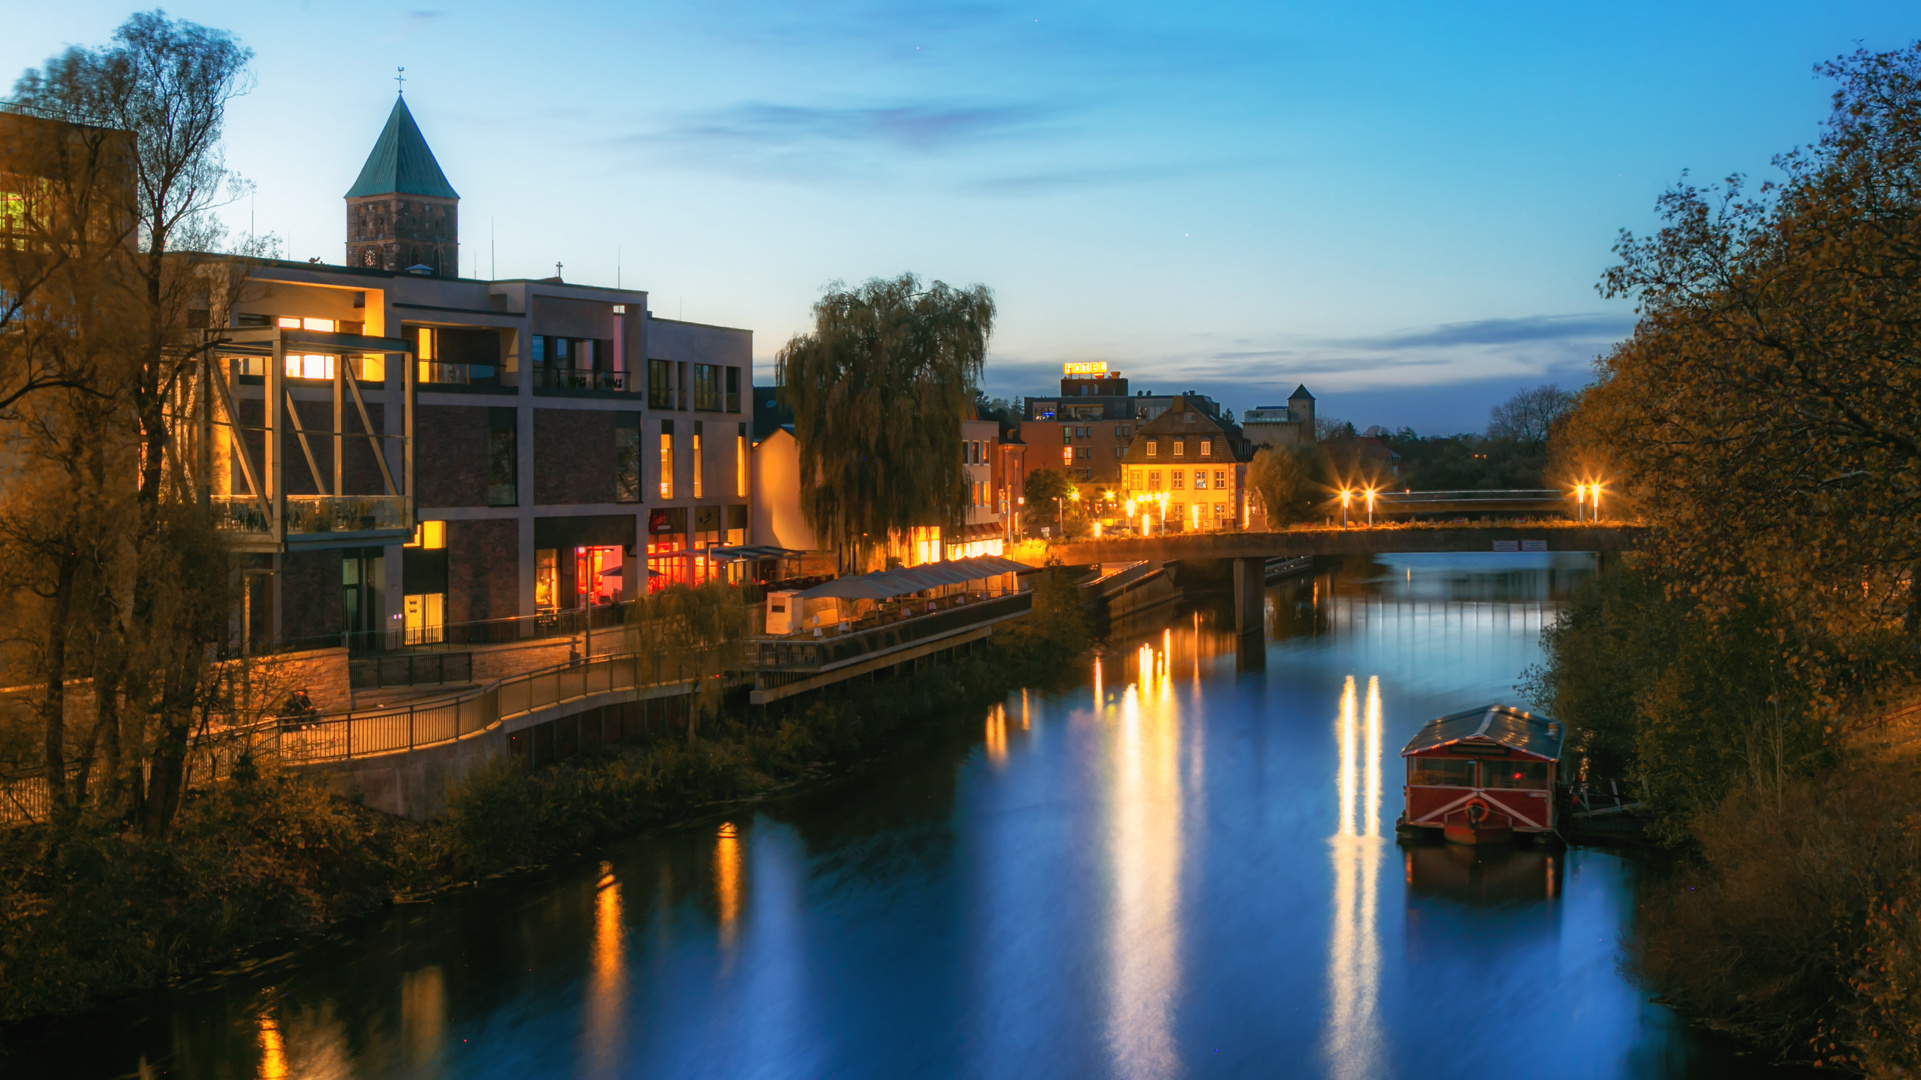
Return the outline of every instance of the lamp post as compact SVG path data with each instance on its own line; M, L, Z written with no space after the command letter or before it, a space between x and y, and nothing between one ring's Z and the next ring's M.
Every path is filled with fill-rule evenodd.
M1577 508L1577 523L1586 521L1585 505L1588 485L1580 482L1576 486Z
M1348 512L1350 505L1353 492L1349 488L1343 487L1340 491L1340 496L1342 512L1342 523L1344 529L1348 527Z
M1376 489L1369 487L1364 492L1367 504L1368 518L1368 526L1372 528L1375 503Z

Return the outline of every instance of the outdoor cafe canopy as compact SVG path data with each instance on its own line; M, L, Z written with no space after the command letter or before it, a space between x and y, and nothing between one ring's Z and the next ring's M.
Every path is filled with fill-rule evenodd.
M828 598L880 600L1004 574L1030 572L1036 568L1023 563L996 556L980 556L972 558L924 564L910 568L839 578L799 592L797 596L804 599Z

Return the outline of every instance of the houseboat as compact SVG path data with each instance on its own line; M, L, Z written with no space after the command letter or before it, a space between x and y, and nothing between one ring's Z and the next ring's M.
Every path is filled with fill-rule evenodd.
M1467 844L1503 843L1518 834L1551 834L1557 828L1557 789L1565 780L1562 757L1565 730L1559 723L1510 706L1496 704L1428 721L1400 752L1407 764L1404 811L1396 830L1403 835L1429 835L1439 830L1448 841Z

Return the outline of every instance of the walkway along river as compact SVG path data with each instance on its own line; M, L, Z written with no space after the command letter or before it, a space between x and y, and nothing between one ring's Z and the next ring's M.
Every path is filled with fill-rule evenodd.
M1268 590L1265 666L1246 663L1216 613L1179 609L1165 626L1111 646L1070 692L1016 691L964 729L923 733L881 769L622 845L602 857L434 904L407 906L260 964L51 1027L0 1064L5 1076L238 1078L625 1077L1709 1077L1766 1075L1649 1001L1618 969L1640 863L1605 850L1399 848L1392 837L1402 778L1396 750L1431 715L1509 699L1559 601L1591 570L1589 555L1393 555Z

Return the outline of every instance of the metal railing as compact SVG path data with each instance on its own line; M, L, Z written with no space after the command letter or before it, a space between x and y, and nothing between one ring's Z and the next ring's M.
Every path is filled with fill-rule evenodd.
M1025 591L948 607L936 613L870 627L856 627L845 632L819 638L759 639L751 643L753 665L764 671L792 670L811 671L839 665L869 655L887 652L925 639L938 637L987 622L1014 617L1032 609L1032 592Z
M406 498L399 496L341 496L286 496L286 534L312 534L336 532L399 531L406 527ZM219 495L211 497L211 509L216 529L266 535L272 532L271 520L258 499L250 495Z
M536 711L606 693L692 684L685 657L678 658L672 671L665 671L660 656L628 653L519 674L458 695L401 706L335 714L292 715L207 731L190 740L187 759L188 781L205 783L230 775L234 762L244 755L274 757L291 766L308 766L418 750L449 743ZM46 820L51 804L43 771L32 771L0 779L0 825Z
M1566 502L1572 498L1568 492L1555 489L1506 489L1494 490L1418 491L1404 492L1381 491L1376 493L1377 505L1414 505L1439 502Z
M626 392L633 373L580 369L537 367L532 370L533 387L537 389L548 388L592 390Z

